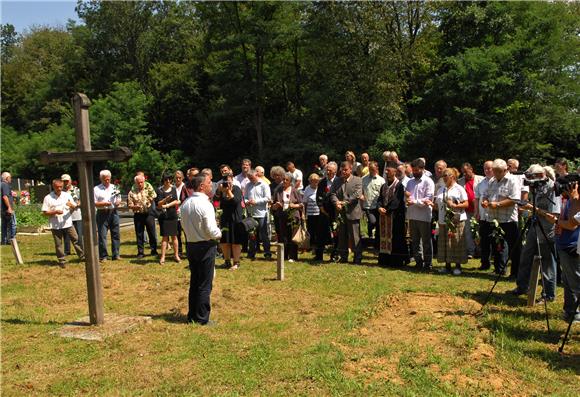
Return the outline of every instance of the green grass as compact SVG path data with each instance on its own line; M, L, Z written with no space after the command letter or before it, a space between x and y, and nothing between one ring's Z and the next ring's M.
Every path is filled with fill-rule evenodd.
M217 270L212 297L212 317L219 325L211 329L182 323L187 309L188 269L168 260L165 265L135 259L134 233L126 229L122 235L122 261L104 263L102 271L106 312L112 313L153 316L153 323L98 343L61 338L50 333L87 313L84 266L73 259L65 270L50 265L55 259L50 235L20 237L19 241L26 265L16 266L9 247L2 246L2 394L8 396L35 395L83 396L87 395L222 396L257 395L403 396L540 395L577 396L580 370L580 343L577 326L563 356L557 354L557 343L566 326L558 317L562 303L560 287L558 301L550 305L552 333L547 336L542 307L526 308L524 299L503 296L502 292L514 287L503 280L482 316L473 316L469 309L444 302L448 297L464 302L481 301L493 283L490 275L475 270L477 263L470 263L463 276L455 277L378 268L372 255L366 254L362 266L330 264L315 266L306 261L286 265L286 281L275 281L276 262L243 261L240 271ZM409 314L404 299L422 300L426 293L436 304L441 296L441 306ZM382 328L408 321L405 330ZM487 355L477 355L479 350L492 352ZM302 259L311 259L311 254L301 254Z

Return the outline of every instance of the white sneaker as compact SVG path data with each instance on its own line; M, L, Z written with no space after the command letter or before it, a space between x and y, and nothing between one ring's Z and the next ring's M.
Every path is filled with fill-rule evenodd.
M461 275L462 272L460 268L456 268L452 270L454 271L451 273L455 276Z
M294 263L294 260L293 259L289 259L288 262L290 263Z

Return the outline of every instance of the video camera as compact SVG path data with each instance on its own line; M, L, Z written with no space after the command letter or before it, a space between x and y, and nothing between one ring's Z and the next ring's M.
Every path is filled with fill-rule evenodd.
M563 191L569 191L572 184L580 182L580 174L577 173L573 174L569 174L565 176L557 178L556 182L554 184L554 192L556 196L560 196Z
M532 189L536 189L542 186L548 185L549 179L545 177L543 178L534 178L534 174L526 173L524 174L525 178L522 183L526 186L528 186Z

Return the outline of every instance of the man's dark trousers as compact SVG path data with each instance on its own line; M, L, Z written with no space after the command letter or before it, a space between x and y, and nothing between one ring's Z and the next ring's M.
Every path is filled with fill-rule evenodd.
M493 227L491 223L487 221L481 220L479 222L480 245L481 255L481 266L485 269L489 269L491 265L490 258L491 253L496 249L494 244L492 248L492 240L491 235Z
M211 309L210 302L210 296L214 274L215 258L217 251L216 243L212 241L193 242L187 242L187 255L191 274L190 278L189 303L188 321L203 324L208 324Z
M150 248L152 252L156 252L157 248L157 244L155 224L155 218L151 214L147 213L134 213L134 225L136 236L137 242L138 254L144 254L145 230L147 231Z

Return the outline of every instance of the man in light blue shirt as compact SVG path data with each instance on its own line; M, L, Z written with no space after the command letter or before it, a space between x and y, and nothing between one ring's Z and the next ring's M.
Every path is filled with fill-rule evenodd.
M362 203L363 209L367 217L367 230L369 239L373 242L375 248L378 248L378 221L379 217L378 208L378 199L380 192L382 186L385 182L384 178L378 175L379 169L378 163L375 161L370 161L368 168L369 173L362 178L363 194ZM373 230L375 230L375 235L373 239Z
M251 234L248 249L248 257L254 260L258 245L261 240L264 247L264 255L266 259L271 259L270 243L268 233L268 203L271 199L271 194L269 186L260 179L254 169L250 169L247 174L249 181L246 186L244 199L248 215L254 218L259 223L253 236Z
M424 173L425 163L424 159L416 159L411 164L414 178L410 179L407 184L406 189L407 218L409 223L413 254L416 262L417 269L422 270L430 271L432 267L432 260L433 252L431 236L431 230L432 202L434 194L434 181Z

